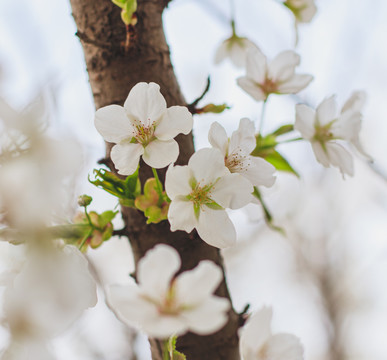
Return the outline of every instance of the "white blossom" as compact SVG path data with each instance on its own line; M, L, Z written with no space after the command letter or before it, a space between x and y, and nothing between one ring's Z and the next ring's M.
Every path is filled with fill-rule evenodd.
M227 315L230 305L227 299L212 295L223 278L221 269L209 260L201 261L197 267L192 270L187 271L175 276L181 265L180 257L176 250L169 246L161 244L148 251L138 264L137 275L138 285L112 286L108 288L108 301L121 320L129 325L135 325L152 337L164 339L174 335L179 335L189 331L202 335L207 335L217 331L225 325L228 319Z
M293 335L285 333L281 333L273 335L271 332L271 326L272 312L271 308L264 307L249 318L242 329L240 339L240 351L242 360L303 360L303 348L298 338Z
M315 4L314 0L285 0L284 5L290 9L294 15L296 19L296 22L301 23L306 23L310 22L316 13L317 12L317 8Z
M312 80L313 76L305 74L295 74L295 68L300 62L300 56L291 50L282 52L276 56L273 60L269 62L264 54L258 49L249 51L246 64L246 76L237 79L238 85L252 97L258 101L265 101L270 94L293 94L298 92L305 88Z
M346 174L353 176L354 173L352 156L343 145L346 141L351 144L361 153L366 157L369 158L362 148L360 142L359 137L362 115L360 111L364 102L365 94L361 92L354 92L344 105L339 113L334 95L326 99L315 110L305 105L301 104L296 106L296 116L295 129L299 131L303 137L311 142L313 150L317 160L325 167L334 166L339 168L343 175Z
M215 55L215 63L218 64L227 58L237 67L241 68L246 66L246 62L247 54L250 49L257 49L257 47L252 41L245 37L240 37L235 34L234 33L231 37L223 41L218 48Z
M140 156L150 166L154 168L162 168L167 166L177 159L179 152L178 144L174 139L179 133L188 134L192 129L193 119L186 107L178 106L166 107L166 102L160 91L159 84L142 82L135 85L131 90L123 106L111 105L98 109L95 116L95 125L98 131L106 141L116 144L111 151L111 158L119 174L126 175L133 174L137 168Z
M225 130L218 122L214 122L211 126L208 137L210 143L214 148L218 148L224 157L225 165L231 173L239 173L251 182L252 185L257 186L263 185L269 187L273 185L275 178L273 175L275 171L275 167L262 158L259 157L249 156L256 146L255 132L254 123L246 118L242 118L240 122L238 130L234 131L230 139L228 138Z
M12 344L17 347L16 344L24 341L31 342L35 341L43 346L46 341L67 329L82 313L86 309L95 305L97 301L96 292L96 285L88 270L88 263L78 249L68 244L63 249L53 248L30 248L26 253L26 258L19 271L12 270L8 272L7 281L3 282L5 286L4 299L4 314L13 339ZM12 273L14 278L9 278Z
M167 171L165 185L167 193L171 200L168 216L172 231L183 230L189 233L195 228L202 239L210 245L220 248L231 246L236 242L236 234L234 226L226 213L225 208L238 209L248 204L252 199L253 187L249 181L239 174L230 172L225 166L224 157L219 149L209 148L199 150L191 156L187 166L170 166Z

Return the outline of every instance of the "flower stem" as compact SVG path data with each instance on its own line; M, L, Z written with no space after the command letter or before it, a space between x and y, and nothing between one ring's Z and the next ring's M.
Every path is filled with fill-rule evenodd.
M258 133L261 134L262 134L263 125L265 116L266 106L268 98L266 98L263 103L262 105L260 121L259 125L259 129Z
M85 214L90 226L94 229L95 226L94 225L92 222L90 217L87 211L87 206L84 207Z
M300 137L296 138L295 138L282 141L277 144L281 144L293 142L304 140L304 138Z
M231 21L230 21L232 29L232 35L235 36L236 36L235 23L235 5L234 0L230 0L230 5Z

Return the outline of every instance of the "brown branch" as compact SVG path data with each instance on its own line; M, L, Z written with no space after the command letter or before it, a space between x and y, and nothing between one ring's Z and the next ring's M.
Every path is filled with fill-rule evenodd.
M123 104L131 88L140 81L158 83L169 106L178 105L186 105L175 76L169 54L169 49L164 36L162 20L162 12L169 1L164 0L138 0L136 32L135 41L131 42L128 52L123 51L120 45L126 40L126 30L120 18L120 9L108 0L70 0L79 35L83 36L82 42L94 100L97 108L112 104ZM223 262L219 250L204 243L195 231L189 234L181 231L171 232L168 221L148 225L142 213L134 209L122 207L122 216L125 223L125 230L119 230L119 235L126 235L130 241L136 265L149 249L160 243L164 243L176 248L182 259L182 271L194 268L202 260L207 259L214 262L223 269ZM178 339L178 350L186 354L189 360L239 360L239 355L237 331L240 325L239 315L232 308L229 313L229 321L226 326L215 334L207 336L200 336L189 333ZM175 139L179 142L180 152L177 164L186 164L194 151L192 134L180 135ZM140 166L140 175L142 183L148 178L153 176L150 168L141 161ZM216 293L231 300L225 280L223 280ZM152 355L155 360L160 358L160 342L152 340ZM107 143L105 163L114 171L110 158L111 144ZM160 171L160 178L163 182L165 171Z

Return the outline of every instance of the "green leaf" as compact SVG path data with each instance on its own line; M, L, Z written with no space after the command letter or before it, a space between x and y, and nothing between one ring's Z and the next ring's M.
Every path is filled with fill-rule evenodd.
M269 154L265 156L264 155L264 159L273 165L276 169L280 171L292 173L298 177L300 177L300 176L297 171L293 169L293 168L287 160L278 152L274 150Z
M259 201L263 210L264 214L265 221L266 223L271 229L280 233L284 236L286 236L286 234L283 228L276 226L273 222L273 217L267 206L263 200L262 196L260 192L256 186L255 185L253 194Z
M139 172L139 171L138 167L137 170L131 175L126 178L124 182L124 188L126 197L130 199L135 199L135 197L141 193L141 184L138 176Z
M290 132L294 130L294 126L291 124L286 124L288 125L283 125L281 126L276 130L272 133L272 135L279 136Z

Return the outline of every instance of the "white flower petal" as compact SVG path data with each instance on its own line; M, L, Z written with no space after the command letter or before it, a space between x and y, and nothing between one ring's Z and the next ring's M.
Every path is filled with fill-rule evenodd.
M144 149L142 145L137 143L125 143L121 144L114 145L111 151L110 155L113 162L119 174L124 175L129 175L133 174L136 170L138 166L140 156L144 153Z
M271 187L274 183L276 178L274 174L276 170L274 166L262 158L256 157L251 156L250 158L251 164L244 173L240 174L247 179L255 186L260 186L262 185L267 187Z
M365 103L366 99L366 93L363 91L354 91L348 99L343 106L341 110L341 114L347 111L360 112L362 109Z
M221 153L219 149L213 148L205 148L199 150L192 155L188 163L189 168L191 169L195 178L197 182L200 182L202 186L209 184L215 181L222 176L228 172L227 168L225 167L224 158Z
M251 202L252 198L253 187L251 183L241 175L237 173L233 173L231 174L227 174L219 179L211 191L210 195L211 199L221 206L225 208L238 209L246 205Z
M186 107L180 106L173 106L168 108L165 113L162 117L155 130L154 134L158 139L163 140L167 140L172 139L181 133L188 134L192 130L193 122L192 114L188 110Z
M223 41L217 49L216 52L214 60L215 64L217 64L221 63L224 59L228 57L229 53L229 46L230 39L227 39Z
M179 269L181 265L180 257L177 251L169 245L159 244L147 252L145 256L139 261L138 266L137 278L142 292L145 293L153 299L158 300L162 300L165 296L169 288L172 279L174 275Z
M189 184L190 179L193 177L192 171L190 170L188 166L176 166L170 165L166 173L165 186L166 192L170 199L174 200L177 196L181 195L185 196L191 193L192 190Z
M300 56L293 51L289 50L280 53L269 63L268 68L268 77L275 82L281 82L286 81L294 75L295 68L300 62Z
M303 360L303 348L299 340L296 336L289 334L284 333L271 336L266 345L266 350L267 358L271 360Z
M257 101L262 101L266 100L267 96L262 90L258 83L254 82L254 81L247 77L241 77L237 79L237 84L248 94L254 99Z
M121 320L128 325L140 328L142 323L146 321L149 318L156 317L158 313L157 310L156 305L147 300L143 297L139 288L136 284L128 285L123 286L117 285L111 285L106 288L107 300L110 306Z
M173 335L181 335L188 331L188 325L186 319L180 315L177 316L161 314L148 319L142 323L142 329L151 337L161 339L167 339Z
M225 210L214 210L205 206L200 210L199 220L198 224L196 228L200 237L207 243L212 246L219 248L225 248L234 245L236 241L236 232L234 226L228 216Z
M140 82L133 87L129 93L128 97L124 103L124 107L127 113L136 120L146 124L159 120L166 110L166 103L164 98L160 92L160 86L152 82L150 83Z
M95 116L95 126L98 132L101 134L105 141L113 143L118 143L125 139L130 139L133 133L133 129L131 123L126 114L125 110L122 106L114 105L103 107L97 110Z
M221 269L211 261L205 260L199 263L197 267L192 270L184 272L177 277L175 281L174 288L176 292L176 297L179 303L186 305L193 306L193 307L198 305L207 298L212 295L219 285L223 278L223 275Z
M313 141L312 143L311 141L312 148L315 155L317 161L325 167L329 167L330 166L330 162L328 156L326 152L322 146L319 142Z
M338 115L337 107L337 103L335 99L334 95L326 99L318 106L316 110L316 114L319 126L324 126L330 123L331 121L336 119Z
M309 140L315 135L315 127L314 125L316 113L315 110L303 104L296 104L296 119L295 123L294 128L301 133L302 137Z
M336 137L350 141L357 138L361 129L361 124L362 116L360 112L345 111L347 112L342 113L338 119L338 120L333 123L331 127L331 131L334 135Z
M229 56L231 61L236 67L241 68L245 67L246 65L247 57L247 53L256 49L258 49L256 45L253 42L246 38L238 38L233 44L229 51Z
M246 360L253 359L247 355L252 352L256 354L263 345L264 345L271 335L271 326L272 312L271 308L267 307L263 307L262 309L250 316L241 331L240 342L240 348L242 356Z
M326 147L327 155L331 164L334 166L338 167L343 175L347 174L353 177L354 171L353 160L351 155L344 147L339 144L332 142L327 142Z
M228 300L220 297L212 296L198 306L190 310L185 311L181 314L186 320L187 323L190 330L200 335L206 335L211 334L219 330L227 323L228 319L227 312L230 308L230 304Z
M190 201L180 199L175 197L170 204L168 212L168 219L170 223L171 227L171 231L182 230L190 233L196 225L197 223L194 211L193 203Z
M246 77L250 79L253 82L261 84L265 81L266 75L267 61L266 57L259 48L255 48L257 49L252 49L248 51L247 55L246 64Z
M286 94L292 94L296 93L300 91L309 85L309 83L313 80L313 76L312 75L302 74L296 74L284 82L278 84L277 89L279 93Z
M179 154L179 147L177 142L172 139L167 141L163 141L156 139L152 141L145 147L143 155L143 159L145 163L154 168L163 168L176 161Z
M250 120L246 118L242 118L240 121L238 130L234 131L230 139L229 148L229 154L239 147L244 151L245 151L247 155L253 151L256 146L255 130L254 123Z
M208 135L208 139L211 145L215 148L219 149L224 157L225 155L226 157L228 146L228 139L227 134L225 130L219 123L215 121L211 126Z

